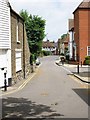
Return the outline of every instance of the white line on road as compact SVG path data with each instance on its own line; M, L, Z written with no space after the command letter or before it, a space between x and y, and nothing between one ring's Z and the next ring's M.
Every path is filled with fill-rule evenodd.
M72 72L63 66L60 66L68 72L72 74Z

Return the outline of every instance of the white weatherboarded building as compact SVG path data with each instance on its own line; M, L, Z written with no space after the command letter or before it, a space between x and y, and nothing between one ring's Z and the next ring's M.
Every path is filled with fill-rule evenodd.
M6 74L7 85L8 85L9 79L10 77L11 79L11 39L10 32L11 34L10 29L10 9L8 0L0 0L0 87L4 86L4 78L5 80L4 75Z

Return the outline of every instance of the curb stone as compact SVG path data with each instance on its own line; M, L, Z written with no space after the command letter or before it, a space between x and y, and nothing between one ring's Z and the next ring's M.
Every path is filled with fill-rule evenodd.
M83 80L82 78L72 72L71 73L70 75L73 75L80 80L85 83L86 83L90 84L90 82L88 81ZM60 64L55 62L58 66L62 66ZM67 69L68 69L68 68L67 67Z

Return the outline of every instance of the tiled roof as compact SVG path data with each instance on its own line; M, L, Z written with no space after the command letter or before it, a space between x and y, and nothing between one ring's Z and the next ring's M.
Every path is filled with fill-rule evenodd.
M82 8L89 9L90 9L90 0L82 0L84 1L80 3L80 4L73 13L78 9L84 9Z
M90 0L84 0L79 6L79 8L90 8Z
M48 39L47 41L43 41L42 46L45 47L55 47L55 42L50 42Z

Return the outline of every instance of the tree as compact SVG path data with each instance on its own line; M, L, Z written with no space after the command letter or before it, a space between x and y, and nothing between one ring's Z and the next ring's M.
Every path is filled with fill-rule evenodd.
M63 34L61 37L61 39L63 39L67 37L67 34Z
M25 10L21 10L20 13L21 17L24 19L25 23L26 31L29 45L30 51L31 53L37 55L35 56L39 55L42 49L42 42L45 36L45 20L40 17L37 15L38 16L32 15L30 13L30 16L26 10L24 11Z

